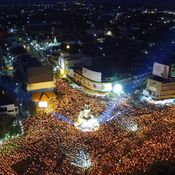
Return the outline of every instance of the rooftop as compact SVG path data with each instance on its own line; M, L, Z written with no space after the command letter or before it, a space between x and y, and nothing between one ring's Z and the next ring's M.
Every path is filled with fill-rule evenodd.
M9 95L5 90L1 89L0 90L0 106L11 104L15 103L14 102L12 98L11 99Z
M162 83L175 83L175 78L171 78L171 77L167 79L162 78L162 77L153 76L150 78L156 81L158 81Z
M38 67L32 67L27 69L28 75L28 83L39 83L44 82L53 81L53 71L51 66L42 66Z

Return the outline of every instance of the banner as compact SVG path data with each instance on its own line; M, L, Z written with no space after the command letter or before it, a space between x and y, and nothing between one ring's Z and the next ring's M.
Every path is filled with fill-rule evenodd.
M102 77L102 73L100 72L93 71L85 68L83 68L83 76L89 79L94 81L101 82Z
M153 70L153 75L161 77L167 79L169 76L169 66L157 63L154 63Z

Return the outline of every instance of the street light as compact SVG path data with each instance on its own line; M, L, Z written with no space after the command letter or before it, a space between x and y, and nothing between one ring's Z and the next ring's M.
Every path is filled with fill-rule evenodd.
M70 49L70 45L68 45L67 44L66 49Z
M115 84L113 88L113 92L117 94L119 94L123 93L123 88L121 84Z

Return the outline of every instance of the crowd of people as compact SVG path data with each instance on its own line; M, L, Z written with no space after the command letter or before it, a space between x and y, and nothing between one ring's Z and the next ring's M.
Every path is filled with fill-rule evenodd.
M57 87L57 93L60 94L58 98L50 101L50 107L54 112L58 112L63 115L68 117L72 120L75 120L77 117L79 113L83 108L85 104L89 103L92 109L92 111L94 114L94 115L98 116L104 111L108 101L103 99L103 101L100 97L96 97L87 94L85 95L83 91L74 89L68 84L63 80L59 79L58 79L56 83Z
M175 106L158 106L144 102L134 101L134 98L130 97L123 100L112 108L110 112L112 119L106 122L101 124L98 130L93 132L83 132L66 122L59 120L51 114L42 114L29 118L24 121L24 135L15 140L11 140L6 144L0 147L0 174L5 175L19 174L32 175L93 175L112 175L149 174L153 174L153 165L159 165L157 174L163 172L164 164L168 165L172 165L169 173L174 172L175 166ZM51 109L73 120L75 120L81 110L87 102L91 105L93 114L98 117L106 110L111 103L109 99L107 99L86 94L81 91L72 88L62 80L57 80L57 85L58 99L51 100L49 105ZM87 153L91 163L90 167L84 167L81 160L85 158L78 154L82 150ZM136 131L129 130L127 125L134 122L139 127ZM166 175L168 173L166 168Z

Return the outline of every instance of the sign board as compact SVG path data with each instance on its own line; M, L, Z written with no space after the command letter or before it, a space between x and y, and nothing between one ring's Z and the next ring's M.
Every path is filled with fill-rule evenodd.
M170 72L170 76L175 78L175 64L173 64L172 66L171 64Z
M153 70L153 75L161 77L167 79L169 75L169 66L157 63L154 63Z
M100 72L93 71L85 68L83 68L83 76L89 79L94 81L101 82L102 77L102 73Z

